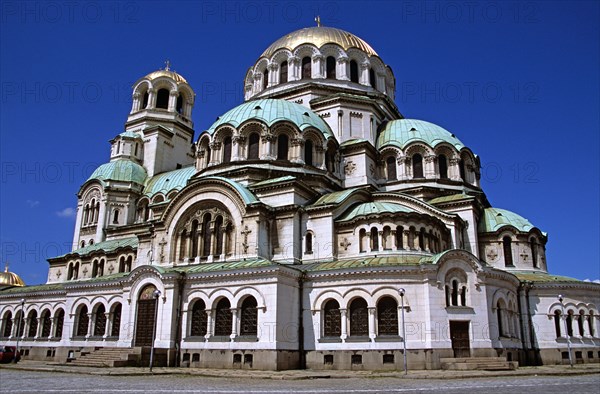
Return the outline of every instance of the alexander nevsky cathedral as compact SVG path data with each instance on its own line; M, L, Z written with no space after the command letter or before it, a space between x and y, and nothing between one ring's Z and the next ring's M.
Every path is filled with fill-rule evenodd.
M133 86L133 104L122 131L110 141L109 161L97 168L77 193L77 213L72 252L49 259L47 284L26 287L14 272L0 273L0 345L18 345L24 359L102 366L147 365L153 346L155 365L214 368L293 369L402 369L405 355L410 369L512 369L520 365L600 362L600 284L549 274L545 251L547 234L508 207L492 207L480 185L480 159L458 136L440 126L404 116L394 102L396 80L392 70L369 44L347 31L318 25L289 33L265 49L243 78L245 102L220 116L196 137L192 121L195 93L184 77L166 67L140 78Z

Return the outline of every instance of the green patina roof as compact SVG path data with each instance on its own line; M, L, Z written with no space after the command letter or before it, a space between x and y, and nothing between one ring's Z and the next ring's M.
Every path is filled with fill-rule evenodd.
M483 218L479 223L478 231L483 233L488 232L494 232L505 226L512 226L523 232L528 232L534 227L528 220L513 212L507 210L496 208L485 208Z
M297 179L293 176L285 176L281 177L272 179L269 179L252 184L251 187L267 186L268 185L275 184L283 182L291 181Z
M355 206L351 209L339 219L336 221L340 222L349 221L361 216L376 215L387 213L414 212L414 210L399 204L386 202L365 202Z
M454 146L457 150L461 150L465 145L451 133L439 126L429 122L413 119L399 119L388 122L378 136L376 147L380 149L386 146L396 146L403 149L412 142L422 142L433 148L441 143L445 142Z
M466 199L470 199L474 198L474 197L461 193L460 194L456 194L435 198L433 199L428 202L430 204L435 204L449 202L458 201Z
M206 177L197 178L200 180L219 180L227 183L233 187L242 197L246 204L250 204L260 202L253 193L249 191L246 187L239 183L227 178L216 176L208 176Z
M159 174L152 177L147 180L144 190L144 195L151 197L160 192L166 195L169 192L173 190L180 190L187 185L188 180L197 172L194 166L191 166Z
M360 258L356 259L342 260L303 265L299 268L308 272L358 268L365 267L378 267L389 266L412 265L424 264L428 263L427 258L422 256L414 255L397 255L393 256L373 257Z
M316 206L334 204L338 204L342 202L353 192L360 189L347 189L342 191L334 192L326 194L320 197L312 206Z
M563 276L549 274L544 272L518 271L509 271L513 274L521 281L542 282L584 282L574 278Z
M344 141L344 142L340 144L340 148L341 147L349 146L368 141L364 139L349 139L351 140Z
M88 181L94 179L102 181L119 181L136 183L142 185L145 183L147 176L146 170L142 166L127 159L118 159L102 165L97 168L88 179Z
M308 108L304 106L284 100L272 99L263 99L261 100L249 101L232 109L221 116L211 126L207 131L209 134L213 134L217 127L227 124L237 128L241 124L250 119L256 119L262 121L269 127L280 121L288 121L293 123L302 131L309 127L313 127L321 131L325 138L333 137L333 134L326 122Z
M135 249L138 245L138 237L132 237L119 239L100 242L80 248L66 254L59 256L54 258L59 258L64 257L68 255L77 254L83 256L90 254L97 251L102 251L106 253L112 252L120 248L130 247Z
M56 283L54 284L47 284L28 286L16 287L12 287L0 290L0 295L19 293L38 292L42 292L60 290L64 288L64 283Z
M141 139L142 137L138 134L135 133L131 131L126 131L119 134L120 138L121 137L138 138Z

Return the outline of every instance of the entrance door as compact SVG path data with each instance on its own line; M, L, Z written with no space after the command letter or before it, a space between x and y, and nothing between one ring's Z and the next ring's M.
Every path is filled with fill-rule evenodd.
M136 327L135 346L139 347L152 345L153 326L155 315L156 304L157 300L153 296L153 294L156 289L153 285L147 285L142 291L138 299L136 321Z
M469 326L469 321L450 321L450 334L452 342L452 346L454 353L454 358L465 357L470 357L470 349Z

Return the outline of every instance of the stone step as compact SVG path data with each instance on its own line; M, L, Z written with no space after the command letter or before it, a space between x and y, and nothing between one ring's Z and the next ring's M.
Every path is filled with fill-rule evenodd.
M444 363L445 362L452 363L456 362L463 363L465 362L468 363L489 362L494 361L505 362L507 358L501 357L461 357L459 358L440 358L440 362Z

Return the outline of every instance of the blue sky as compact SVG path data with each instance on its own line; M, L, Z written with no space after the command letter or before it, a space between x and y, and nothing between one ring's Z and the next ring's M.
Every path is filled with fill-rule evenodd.
M499 1L435 1L343 2L265 1L238 2L82 1L2 1L0 5L0 257L29 284L46 282L47 258L68 252L72 241L77 190L97 166L109 160L109 140L122 131L131 104L131 86L135 80L163 66L166 59L187 79L197 94L193 117L197 134L208 127L219 115L243 101L243 79L246 71L269 44L291 31L314 25L314 16L319 14L324 25L348 30L368 42L396 74L396 102L403 116L431 121L453 132L482 159L482 186L493 206L516 211L548 234L547 255L550 272L586 279L600 279L599 257L600 43L600 3L595 1L535 2Z

